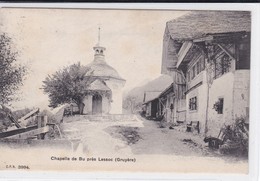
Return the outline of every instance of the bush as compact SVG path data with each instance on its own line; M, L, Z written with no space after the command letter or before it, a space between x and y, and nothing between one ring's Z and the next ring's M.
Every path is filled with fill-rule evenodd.
M244 117L241 117L237 118L234 124L226 126L225 127L223 130L223 138L222 136L223 141L223 145L220 146L220 152L223 153L233 153L246 154L249 152L248 151L249 131L247 122L246 124L245 122L245 118Z

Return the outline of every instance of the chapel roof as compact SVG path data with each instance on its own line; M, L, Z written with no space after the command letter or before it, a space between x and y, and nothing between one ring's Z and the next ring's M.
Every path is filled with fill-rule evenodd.
M88 66L93 72L92 76L97 77L102 77L113 78L121 80L124 80L118 73L114 68L109 65L104 61L94 61L96 60L92 61L89 65L88 63Z
M95 52L94 56L94 60L89 64L86 66L89 67L91 69L93 78L94 77L107 78L112 78L120 80L125 81L118 73L115 69L106 63L104 53L106 49L105 47L101 45L100 36L100 26L98 29L98 42L93 48L94 52Z
M96 91L97 90L106 91L110 91L111 89L102 81L98 79L95 80L89 85L88 90Z

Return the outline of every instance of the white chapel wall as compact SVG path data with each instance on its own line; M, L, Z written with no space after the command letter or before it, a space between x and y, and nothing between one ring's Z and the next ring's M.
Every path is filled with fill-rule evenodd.
M110 111L110 102L108 97L104 95L102 95L102 114L108 114Z
M111 108L109 113L112 114L122 114L122 111L123 93L122 89L124 85L124 81L113 79L111 79L106 81L107 86L111 89L112 93L112 97Z

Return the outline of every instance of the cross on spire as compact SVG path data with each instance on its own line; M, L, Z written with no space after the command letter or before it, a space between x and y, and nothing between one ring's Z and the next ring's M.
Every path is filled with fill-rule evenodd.
M100 44L100 31L101 29L99 24L98 33L98 44Z
M104 52L106 49L106 48L100 45L100 39L101 35L100 37L101 31L100 24L98 27L98 42L97 43L93 48L95 52L95 56L104 56Z

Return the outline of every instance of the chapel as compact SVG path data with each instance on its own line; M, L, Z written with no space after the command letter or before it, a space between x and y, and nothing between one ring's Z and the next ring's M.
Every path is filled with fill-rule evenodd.
M91 63L87 65L91 69L93 79L92 83L88 86L88 90L89 94L87 94L84 100L84 107L83 114L101 115L108 114L122 114L122 88L124 87L126 80L122 78L114 68L107 64L104 53L106 48L100 44L100 28L99 30L98 43L93 47L94 53L94 59Z

